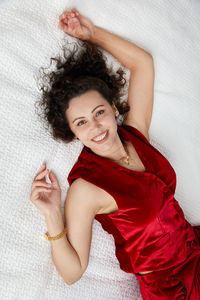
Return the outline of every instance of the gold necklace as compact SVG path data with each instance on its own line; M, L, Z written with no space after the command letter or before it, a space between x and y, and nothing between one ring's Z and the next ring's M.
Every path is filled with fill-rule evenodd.
M123 157L118 160L122 161L124 163L129 165L130 166L134 165L133 164L133 162L134 160L130 158L131 157L127 154L128 150L127 152L127 147L124 143L125 153L126 151L126 156ZM131 162L132 160L132 164Z
M122 157L120 160L125 163L129 165L130 165L130 158L128 154L126 157Z

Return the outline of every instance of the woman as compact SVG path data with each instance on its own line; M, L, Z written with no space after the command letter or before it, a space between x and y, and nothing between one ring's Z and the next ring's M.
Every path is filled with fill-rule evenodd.
M73 53L63 61L59 58L55 58L57 69L46 76L51 87L42 86L43 98L39 106L44 107L45 119L52 129L53 137L68 142L76 138L85 145L68 177L70 185L65 202L65 213L66 229L63 220L61 210L61 190L56 176L43 165L39 173L34 179L32 187L31 200L44 214L48 229L45 237L51 241L53 262L67 284L72 284L80 279L88 265L93 219L97 219L105 230L114 236L116 248L116 254L122 270L136 275L139 280L143 299L200 299L200 226L192 226L185 220L183 211L174 197L176 185L176 175L173 168L163 155L150 144L148 132L152 116L154 73L153 58L149 53L129 42L96 26L88 19L80 14L76 9L62 13L59 20L59 27L66 33L84 41L82 45L86 50L77 56ZM102 54L95 45L100 46L117 58L130 72L128 102L121 102L121 90L125 85L124 73L120 68L115 75L106 65ZM116 118L120 113L123 117L123 124L118 126ZM51 183L46 184L45 177L48 173Z

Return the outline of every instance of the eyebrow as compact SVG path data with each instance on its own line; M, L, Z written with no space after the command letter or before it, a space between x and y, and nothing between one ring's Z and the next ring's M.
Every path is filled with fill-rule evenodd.
M105 105L99 105L95 107L91 112L92 113L98 108L103 106ZM73 123L77 120L85 117L77 117L79 118L75 118L72 123Z

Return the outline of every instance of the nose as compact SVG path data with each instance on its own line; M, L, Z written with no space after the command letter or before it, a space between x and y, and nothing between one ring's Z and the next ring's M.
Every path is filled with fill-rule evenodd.
M96 136L101 133L102 133L103 128L101 123L97 120L94 119L91 126L92 131L91 129L92 134L91 135L92 137Z
M92 127L95 128L101 128L102 126L98 120L94 118L92 122Z

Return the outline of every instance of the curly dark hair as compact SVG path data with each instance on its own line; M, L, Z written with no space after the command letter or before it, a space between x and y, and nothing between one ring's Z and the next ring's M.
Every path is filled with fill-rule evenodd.
M63 56L59 55L50 59L50 67L54 61L55 63L56 69L45 72L45 68L39 68L40 75L38 83L39 83L39 89L42 93L41 98L35 103L36 113L43 120L47 126L46 129L51 129L51 133L55 140L61 140L66 143L70 142L74 139L74 135L69 126L66 115L66 110L69 106L69 102L72 98L80 95L90 90L96 90L112 105L113 101L122 117L128 112L130 108L127 101L121 101L121 97L125 95L122 91L126 84L125 73L121 67L115 72L113 72L112 67L108 68L106 64L107 59L97 45L93 44L88 41L82 41L80 40L74 45L73 50L68 49L71 47L62 46ZM41 112L37 110L41 108Z

